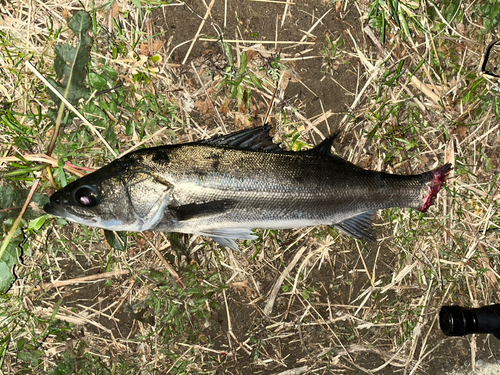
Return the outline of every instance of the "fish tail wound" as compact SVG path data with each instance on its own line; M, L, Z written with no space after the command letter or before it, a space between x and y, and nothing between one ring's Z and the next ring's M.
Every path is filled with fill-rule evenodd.
M432 171L428 172L430 178L427 184L427 190L422 199L422 205L417 209L422 212L426 212L431 205L433 204L434 200L446 179L446 175L453 169L450 163L449 163Z

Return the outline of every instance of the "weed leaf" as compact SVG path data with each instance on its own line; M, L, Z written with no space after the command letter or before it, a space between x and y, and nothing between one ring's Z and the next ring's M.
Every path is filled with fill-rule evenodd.
M6 262L0 261L0 294L3 294L8 291L10 287L15 280L15 278L12 272L11 273L11 269ZM9 252L10 243L9 246L4 254Z
M232 47L227 43L223 43L223 46L224 52L226 56L227 61L227 65L230 67L234 67L234 58L232 52Z
M0 211L0 219L2 226L0 229L0 233L5 230L6 233L18 215L29 193L28 191L15 189L10 186L0 186L0 207L3 207ZM0 294L5 293L16 279L12 271L14 266L18 263L19 259L18 249L18 244L22 242L22 236L19 229L17 229L15 235L7 245L5 249L0 255ZM31 229L40 229L45 220L40 221L35 219L42 217L46 217L46 215L42 215L41 208L44 204L48 202L48 198L36 192L32 198L32 203L22 217L26 220L36 220ZM34 209L37 205L40 210Z
M18 262L19 258L21 254L17 254L19 249L18 245L21 241L17 238L14 238L7 246L0 259L0 294L4 294L8 291L15 280L16 279L13 272L14 267Z
M495 116L497 120L497 122L500 118L500 97L499 99L498 97L494 99L494 110Z
M262 89L263 88L259 78L255 75L256 74L251 73L249 75L251 83L256 87L260 89Z
M0 186L0 206L2 209L0 212L0 220L3 224L7 219L16 219L29 193L27 190L19 190L9 186ZM39 210L35 210L33 204L27 209L23 216L24 219L31 220L38 218L44 214L41 209L41 207L50 200L43 195L36 192L33 196L31 201L35 203ZM2 227L0 231L4 231Z
M80 99L89 97L89 89L85 86L87 65L90 61L90 52L92 45L92 39L87 34L92 25L92 21L89 15L83 11L78 11L68 23L69 27L78 38L79 42L74 46L67 44L63 44L55 46L56 57L54 62L54 66L57 78L57 82L49 78L50 83L74 106ZM55 103L59 103L60 99L51 92L51 96Z
M124 251L126 250L127 242L127 232L117 232L108 230L104 230L105 238L107 242L112 248L120 251Z
M246 71L247 67L247 57L246 52L243 52L241 56L241 60L239 72L240 75L244 75Z

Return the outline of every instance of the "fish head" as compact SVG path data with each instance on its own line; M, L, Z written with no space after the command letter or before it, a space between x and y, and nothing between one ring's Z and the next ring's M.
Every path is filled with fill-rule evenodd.
M126 163L120 163L120 158L106 166L69 184L52 195L49 202L44 206L44 210L49 214L89 226L118 231L144 231L155 227L162 218L169 201L172 185L145 169L131 166Z

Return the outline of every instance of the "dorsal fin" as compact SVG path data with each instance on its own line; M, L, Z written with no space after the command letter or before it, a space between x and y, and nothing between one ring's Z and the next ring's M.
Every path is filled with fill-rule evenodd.
M269 133L271 126L267 124L261 127L246 129L225 135L224 135L196 142L196 143L217 146L226 146L251 150L256 151L280 152L284 150L279 145L274 143L272 138Z
M325 155L332 156L331 149L334 141L339 134L339 132L332 134L327 137L321 142L313 148L302 152L307 153L313 155Z

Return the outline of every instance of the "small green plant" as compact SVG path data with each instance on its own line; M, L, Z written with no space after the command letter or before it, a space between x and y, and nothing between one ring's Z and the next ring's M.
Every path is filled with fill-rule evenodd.
M246 52L243 52L240 59L240 67L236 66L233 55L232 48L229 44L223 43L224 52L227 60L227 65L224 71L222 81L216 86L216 92L218 92L222 87L227 86L229 87L229 99L237 99L237 106L239 107L242 103L244 101L247 108L251 108L251 92L250 88L245 88L243 84L253 87L262 88L261 80L247 68L247 56Z
M134 314L146 320L151 317L156 316L160 321L158 334L165 344L171 344L175 339L186 338L195 338L197 333L202 329L210 317L210 311L219 309L219 302L213 297L225 287L220 285L217 273L207 274L193 264L182 266L178 271L182 278L185 288L176 283L166 271L151 270L147 276L152 287L147 297L141 301L134 302L130 307Z
M345 43L342 37L337 38L337 40L333 41L331 40L329 35L327 33L325 36L326 42L321 50L321 53L324 57L326 61L326 72L336 71L339 65L343 63L348 63L349 60L345 61L344 53L340 49Z
M392 33L397 33L401 31L406 38L413 39L413 33L420 31L427 32L427 31L419 19L420 16L415 12L420 8L419 2L405 2L397 0L376 0L371 6L368 15L368 21L371 26L380 32L382 44L386 41L387 30L390 24Z
M283 69L286 69L286 67L280 63L281 57L278 55L273 55L268 61L268 65L266 73L270 77L273 82L277 82L279 79L280 75L279 71Z
M495 29L500 21L500 3L496 0L485 0L477 3L477 7L475 7L479 21L482 21L483 28L480 32L485 35L491 33L492 30Z
M56 88L60 95L68 101L71 105L76 105L80 99L88 99L90 92L86 84L87 65L90 61L90 51L92 47L92 39L88 34L93 22L87 12L79 11L71 19L67 24L78 40L76 44L72 45L68 43L60 44L55 46L56 57L54 61L54 68L56 75L56 80L50 78L47 79L52 86ZM57 106L57 110L53 109L48 114L55 124L55 129L47 153L50 156L54 148L61 124L67 124L74 118L69 113L65 115L66 111L65 103L56 94L49 90L52 99Z
M284 141L291 150L296 151L301 151L305 145L306 149L310 145L308 143L304 141L299 139L301 135L301 133L294 129L291 133L284 136Z
M14 235L8 243L3 243L0 252L0 294L6 292L15 280L14 269L22 258L23 252L22 245L30 234L30 231L38 231L48 217L41 214L41 207L49 200L44 196L35 192L32 199L33 205L24 213L20 228L14 228ZM0 222L4 223L0 229L0 233L6 236L7 232L11 230L30 191L18 189L11 185L0 186L0 206L2 209L0 212Z

